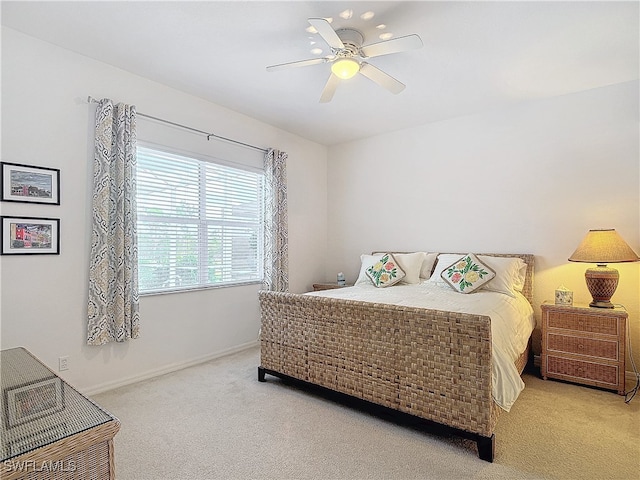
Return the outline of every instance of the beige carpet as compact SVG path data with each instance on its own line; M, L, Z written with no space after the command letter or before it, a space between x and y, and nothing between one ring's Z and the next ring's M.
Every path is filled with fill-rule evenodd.
M257 382L258 349L255 348L160 377L96 395L93 399L120 419L122 426L115 439L117 479L511 479L640 479L640 396L628 405L615 393L553 381L543 381L534 374L524 374L526 388L510 412L502 414L498 422L495 463L478 460L475 442L399 424L284 383L268 375L266 384Z

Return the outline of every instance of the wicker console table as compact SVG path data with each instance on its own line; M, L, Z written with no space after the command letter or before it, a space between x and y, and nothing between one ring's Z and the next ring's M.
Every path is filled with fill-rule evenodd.
M44 365L24 348L14 348L0 352L2 394L0 398L2 417L0 428L2 464L0 468L0 476L3 480L60 478L69 479L115 479L114 464L113 438L121 426L117 419L69 385Z

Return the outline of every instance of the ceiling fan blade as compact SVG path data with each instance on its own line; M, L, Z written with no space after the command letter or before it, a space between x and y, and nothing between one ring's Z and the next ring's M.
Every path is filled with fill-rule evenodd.
M359 72L363 75L389 91L394 94L400 93L405 87L405 85L381 70L363 61Z
M405 36L368 45L362 47L360 51L365 58L375 57L377 56L401 52L414 49L421 48L423 45L421 38L416 34Z
M339 77L332 73L327 82L321 95L320 99L320 103L327 103L331 101L333 97L338 85L340 81Z
M275 71L292 67L300 67L313 65L328 62L329 58L324 57L322 58L317 58L292 62L274 65L268 66L266 68L267 71Z
M309 18L308 21L317 31L318 33L324 40L329 46L335 49L344 49L345 47L343 43L329 23L326 19L322 18Z

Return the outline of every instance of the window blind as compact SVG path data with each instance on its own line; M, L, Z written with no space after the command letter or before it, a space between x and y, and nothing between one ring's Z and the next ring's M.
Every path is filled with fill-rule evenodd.
M140 293L148 293L257 282L262 281L263 235L263 213L264 173L233 167L213 161L137 146L137 188L139 287Z

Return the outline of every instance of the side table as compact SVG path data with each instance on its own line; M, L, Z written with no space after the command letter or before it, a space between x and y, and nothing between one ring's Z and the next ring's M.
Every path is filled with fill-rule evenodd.
M336 283L326 282L328 283L314 283L313 286L313 291L320 291L325 290L342 288L346 287L353 286L353 284L339 285Z
M0 469L0 477L4 480L61 478L68 479L115 479L113 438L120 428L119 420L84 396L55 374L24 348L13 348L0 352L2 394L1 399L2 421L0 427L2 465Z
M545 303L541 305L542 315L542 337L541 372L543 379L554 378L614 390L623 395L625 391L625 357L627 312L622 308L597 308L586 305L565 306Z

